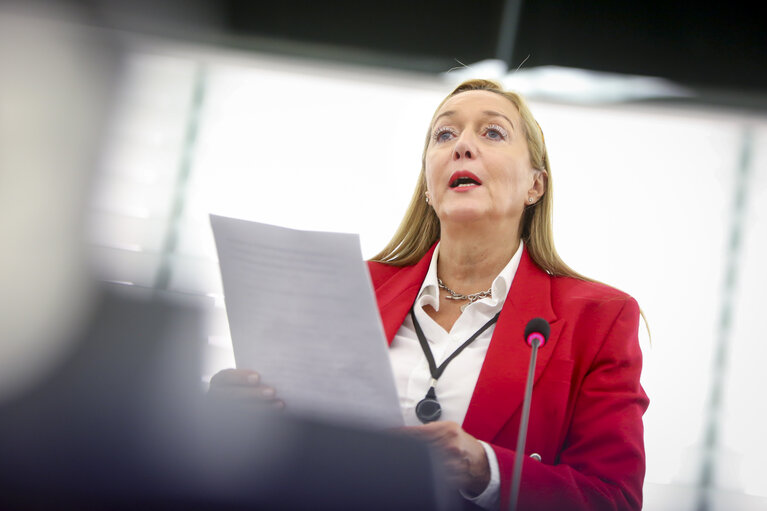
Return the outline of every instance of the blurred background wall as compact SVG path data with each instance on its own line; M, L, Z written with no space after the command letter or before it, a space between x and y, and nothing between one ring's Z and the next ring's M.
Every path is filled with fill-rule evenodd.
M515 2L292 2L283 4L236 1L136 2L96 1L37 3L0 9L2 102L0 187L4 258L0 269L6 313L1 323L5 362L21 370L3 380L2 397L50 365L51 345L26 341L47 336L41 325L61 326L60 315L74 322L88 294L77 287L85 271L102 280L207 298L207 345L201 383L233 362L217 263L207 215L216 213L297 228L360 233L364 257L371 257L388 241L406 208L418 173L424 136L436 104L459 82L470 77L491 77L526 95L546 137L555 188L555 235L560 254L578 271L622 289L639 299L653 336L639 332L645 358L643 383L652 401L645 418L647 458L646 509L763 509L767 502L767 407L760 372L767 353L760 328L767 250L767 44L754 12L735 3L694 9L667 2ZM104 62L92 57L93 43L74 44L64 62L55 52L64 51L51 27L108 40L121 48ZM37 108L43 108L60 132L16 129ZM87 134L84 148L72 157L66 134ZM20 278L18 259L25 259L25 269L50 268L31 279ZM109 105L101 109L100 93L109 90Z

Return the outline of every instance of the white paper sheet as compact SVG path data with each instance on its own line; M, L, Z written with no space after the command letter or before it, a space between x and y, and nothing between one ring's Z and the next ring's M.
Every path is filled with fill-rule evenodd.
M228 317L237 367L254 369L262 375L263 381L274 387L289 409L305 416L378 428L398 427L403 423L385 338L369 275L361 254L359 236L352 234L301 231L237 219L211 215L211 223L218 252Z

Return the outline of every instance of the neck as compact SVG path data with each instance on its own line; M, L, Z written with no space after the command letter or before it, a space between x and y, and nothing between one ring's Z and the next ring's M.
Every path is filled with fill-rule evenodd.
M439 276L447 286L459 293L470 294L490 288L493 281L508 263L518 248L519 240L517 230L506 225L494 226L461 225L453 227L442 224L439 254L437 266Z

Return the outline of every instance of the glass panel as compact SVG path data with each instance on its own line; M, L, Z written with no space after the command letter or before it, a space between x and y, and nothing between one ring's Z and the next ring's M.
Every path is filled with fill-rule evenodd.
M767 358L767 345L761 324L767 303L764 298L767 285L767 168L767 122L751 125L753 135L747 196L741 228L743 234L739 259L737 292L729 298L733 301L733 310L726 384L722 414L722 441L717 468L717 482L721 487L767 498L767 468L764 463L767 456L767 400L764 396L765 383L763 378L764 362Z

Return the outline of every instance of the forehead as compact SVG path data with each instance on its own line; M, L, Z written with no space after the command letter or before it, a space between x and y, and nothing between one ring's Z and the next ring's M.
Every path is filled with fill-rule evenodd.
M466 115L475 113L480 114L485 111L495 111L505 115L516 124L519 117L518 111L515 105L503 96L494 92L482 90L463 92L449 98L438 110L435 114L434 118L447 111L454 111L458 114Z

